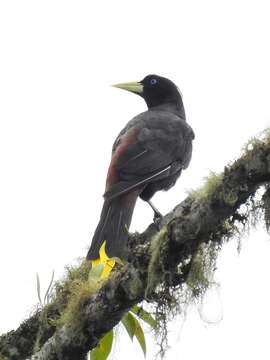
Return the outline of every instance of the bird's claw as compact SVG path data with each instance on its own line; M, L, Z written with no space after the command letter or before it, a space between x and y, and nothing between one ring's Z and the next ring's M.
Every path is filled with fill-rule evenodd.
M161 226L161 222L163 218L163 216L160 212L156 211L155 210L154 215L153 221L154 223L158 229L159 230Z

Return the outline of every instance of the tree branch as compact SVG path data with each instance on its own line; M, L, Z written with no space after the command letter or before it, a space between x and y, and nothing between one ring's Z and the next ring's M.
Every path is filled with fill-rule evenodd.
M212 176L201 189L192 193L179 205L162 219L160 230L152 223L144 233L130 236L129 247L129 255L127 264L117 269L96 293L88 297L83 303L81 309L79 326L65 325L58 327L51 321L43 332L39 339L40 350L33 355L34 347L40 328L40 318L44 310L40 311L22 324L18 330L9 333L0 337L0 359L20 360L28 358L34 360L85 359L87 352L96 346L103 335L117 324L125 313L135 304L144 300L151 301L155 299L155 292L158 285L165 283L169 286L173 287L186 282L190 268L190 259L196 252L201 243L214 242L221 243L224 236L228 236L235 222L241 218L238 212L240 206L247 203L248 199L253 196L260 186L270 181L270 137L268 132L262 140L257 140L248 146L241 157L231 165L225 168L223 174ZM58 310L51 308L50 321L60 316ZM183 265L179 273L179 264Z

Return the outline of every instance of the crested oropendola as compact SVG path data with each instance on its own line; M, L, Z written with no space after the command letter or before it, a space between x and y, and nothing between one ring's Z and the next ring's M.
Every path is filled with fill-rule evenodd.
M117 137L113 145L111 160L108 171L104 196L104 203L99 223L94 234L90 248L87 255L87 259L91 260L93 266L102 263L106 264L101 277L107 276L116 261L108 259L114 257L125 258L128 231L136 201L138 197L149 203L155 212L155 218L161 215L150 201L155 192L171 188L179 177L183 169L187 168L190 162L192 153L192 141L195 137L192 129L187 123L181 94L175 84L167 78L155 75L148 75L142 81L117 84L115 87L127 90L141 96L146 102L148 110L131 119Z

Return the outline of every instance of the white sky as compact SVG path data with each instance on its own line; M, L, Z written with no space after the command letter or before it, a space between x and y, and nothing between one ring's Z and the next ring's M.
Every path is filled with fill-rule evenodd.
M269 125L270 113L269 94L270 88L269 1L193 1L66 1L0 1L0 225L0 276L1 282L0 333L13 329L26 317L37 302L35 272L39 272L44 290L54 268L58 277L62 276L64 266L85 255L99 217L106 174L114 138L129 119L145 109L143 101L135 95L109 87L113 83L140 79L151 72L171 78L182 90L188 121L196 133L192 163L175 187L167 193L158 193L153 201L164 214L184 198L186 189L196 188L209 171L222 171L224 165L238 156L242 146L248 139ZM260 229L244 241L244 249L239 257L234 244L227 246L221 255L217 277L221 285L219 295L210 306L210 320L218 318L222 307L223 319L219 324L210 326L203 323L195 308L188 316L182 329L179 321L175 321L170 339L172 348L165 359L206 359L250 358L269 359L269 338L270 302L269 271L270 243L266 233ZM134 215L132 229L142 231L152 219L150 207L139 201ZM114 355L118 360L144 358L135 344L128 346L128 339L119 342L120 351ZM152 340L149 336L148 345L151 349ZM152 349L146 359L152 359Z

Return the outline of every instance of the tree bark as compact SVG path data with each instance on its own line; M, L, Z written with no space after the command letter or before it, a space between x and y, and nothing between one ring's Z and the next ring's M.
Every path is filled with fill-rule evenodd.
M125 313L134 305L144 300L154 301L157 286L164 283L171 287L178 286L186 282L190 267L190 259L196 252L200 244L211 241L220 244L224 238L229 236L233 226L244 218L239 211L239 207L243 204L247 204L249 198L253 196L261 185L269 184L270 178L270 141L267 134L264 139L255 141L244 151L242 156L230 166L225 167L223 174L215 176L200 190L191 194L173 210L162 219L159 228L153 223L143 233L130 236L128 261L123 267L119 267L108 279L98 292L88 298L84 303L82 310L82 319L78 332L71 326L63 326L59 328L52 324L48 324L40 339L40 350L33 355L35 340L40 330L40 324L39 320L43 310L39 311L23 323L18 329L0 337L0 359L19 360L27 359L36 360L60 360L85 359L88 351L96 346L103 335L117 324ZM54 318L57 314L52 311L49 319ZM179 264L183 265L179 273Z

